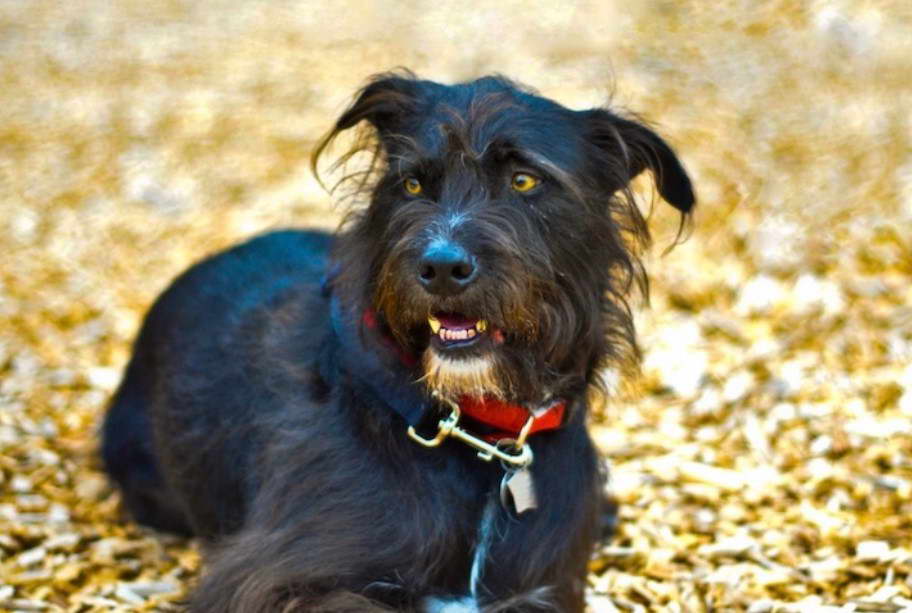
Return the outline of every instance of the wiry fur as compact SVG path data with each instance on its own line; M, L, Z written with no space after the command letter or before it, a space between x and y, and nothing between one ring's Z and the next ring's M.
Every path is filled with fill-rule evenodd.
M371 126L340 159L347 160L362 152L369 153L372 183L363 172L348 176L337 186L354 199L365 190L371 203L392 200L406 175L423 169L430 174L440 171L427 161L436 159L447 171L447 194L440 194L458 209L471 236L460 236L460 228L448 227L431 200L419 199L398 203L394 210L376 206L358 207L350 211L334 253L343 264L335 287L358 304L376 304L400 342L424 341L409 326L424 322L432 303L441 310L461 311L469 303L523 342L504 358L510 367L499 371L500 387L519 400L534 402L540 389L577 392L594 382L591 372L608 365L629 373L640 358L628 298L634 287L645 297L649 286L639 256L650 243L649 230L629 187L630 178L649 168L655 171L660 193L687 214L694 203L690 183L670 149L658 136L638 123L599 109L573 113L499 76L474 81L471 99L449 105L436 84L406 76L381 75L363 89L358 99L319 146L313 164L339 133L367 119ZM414 290L410 272L423 238L435 232L467 241L478 251L490 253L486 282L443 304ZM520 154L547 173L562 190L549 199L547 210L498 206L498 194L491 194L477 174L497 148L506 155ZM535 123L553 121L553 116L575 125L564 134L547 135L570 142L537 142L524 148L502 140L503 133L520 129L535 133ZM553 230L574 232L566 241L548 242ZM573 156L554 155L573 146ZM560 163L572 156L576 169Z
M422 380L434 396L456 402L461 397L465 395L479 397L487 395L500 399L506 398L507 394L501 381L497 376L499 370L493 357L479 357L464 359L453 359L443 356L431 349L426 349L423 355L423 365L424 373Z
M689 179L671 149L645 125L601 109L574 112L498 76L447 87L403 73L377 76L361 91L318 150L313 164L338 133L360 126L364 131L345 161L367 151L368 167L343 182L356 204L337 235L299 231L270 233L204 261L186 272L160 297L145 320L124 379L105 418L103 452L105 463L136 519L159 528L200 535L206 542L206 571L189 604L192 612L343 612L427 611L450 600L488 613L581 612L587 560L600 529L601 495L603 476L586 428L587 392L599 382L598 369L635 364L637 350L628 297L636 286L647 289L639 254L649 243L648 229L627 185L643 169L653 170L660 195L686 214L695 203ZM533 408L554 397L567 402L563 427L531 438L535 461L531 468L540 507L517 517L499 505L484 510L504 474L499 464L479 461L473 450L454 440L429 450L408 440L400 407L423 407L429 426L460 395L491 395ZM437 296L416 280L417 264L433 240L459 244L478 264L478 276L459 293ZM468 351L432 348L427 317L434 312L458 313L487 321L490 333ZM510 176L519 170L540 177L540 187L525 195L510 190ZM419 177L425 191L415 198L402 191L405 177Z

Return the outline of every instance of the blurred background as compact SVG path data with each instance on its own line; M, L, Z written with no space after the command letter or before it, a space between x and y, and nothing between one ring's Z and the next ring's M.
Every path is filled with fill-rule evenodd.
M690 240L663 256L678 227L674 210L656 201L653 210L652 307L638 316L645 357L642 377L597 414L592 431L612 467L613 487L622 505L618 535L593 559L590 586L591 611L912 611L912 102L912 3L899 0L670 2L470 3L441 1L307 3L287 1L2 0L0 12L0 611L169 610L199 571L198 544L147 532L125 519L96 459L96 429L145 310L176 273L212 251L276 226L335 226L342 212L309 174L308 155L366 77L401 65L444 83L500 72L576 109L609 104L640 113L676 148L695 181L700 202ZM649 181L639 180L645 204L652 198Z

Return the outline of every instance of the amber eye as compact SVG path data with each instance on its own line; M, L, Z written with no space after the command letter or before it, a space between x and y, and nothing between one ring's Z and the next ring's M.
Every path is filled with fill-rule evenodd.
M511 182L511 186L515 191L523 193L528 192L539 185L539 180L535 177L526 173L515 173L512 178Z
M413 177L407 177L404 182L404 187L407 192L412 195L418 195L422 193L422 188L421 184L419 180Z

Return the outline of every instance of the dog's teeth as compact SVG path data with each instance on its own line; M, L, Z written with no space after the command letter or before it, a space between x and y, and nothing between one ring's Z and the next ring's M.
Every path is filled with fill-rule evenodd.
M487 323L483 320L478 320L473 327L460 329L451 329L444 327L438 319L432 316L428 316L428 321L433 334L441 340L445 342L466 340L471 339L484 332L487 328Z

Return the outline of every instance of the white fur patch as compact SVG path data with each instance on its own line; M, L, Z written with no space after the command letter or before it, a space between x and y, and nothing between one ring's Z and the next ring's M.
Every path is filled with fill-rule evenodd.
M493 537L493 528L496 512L497 502L494 496L490 496L484 509L479 525L469 583L470 593L473 599L477 599L478 591L484 571L489 548Z
M464 395L479 397L487 395L502 397L503 393L496 375L496 362L492 357L486 356L456 359L441 355L430 347L424 354L424 380L430 389L436 391L443 396L456 399Z
M463 359L453 359L444 356L440 356L437 352L432 350L430 361L434 368L438 370L446 376L462 378L478 378L485 377L489 371L493 366L493 362L488 356Z
M476 601L470 597L466 597L458 600L443 600L435 598L427 598L423 603L423 607L424 613L479 613L480 610Z

